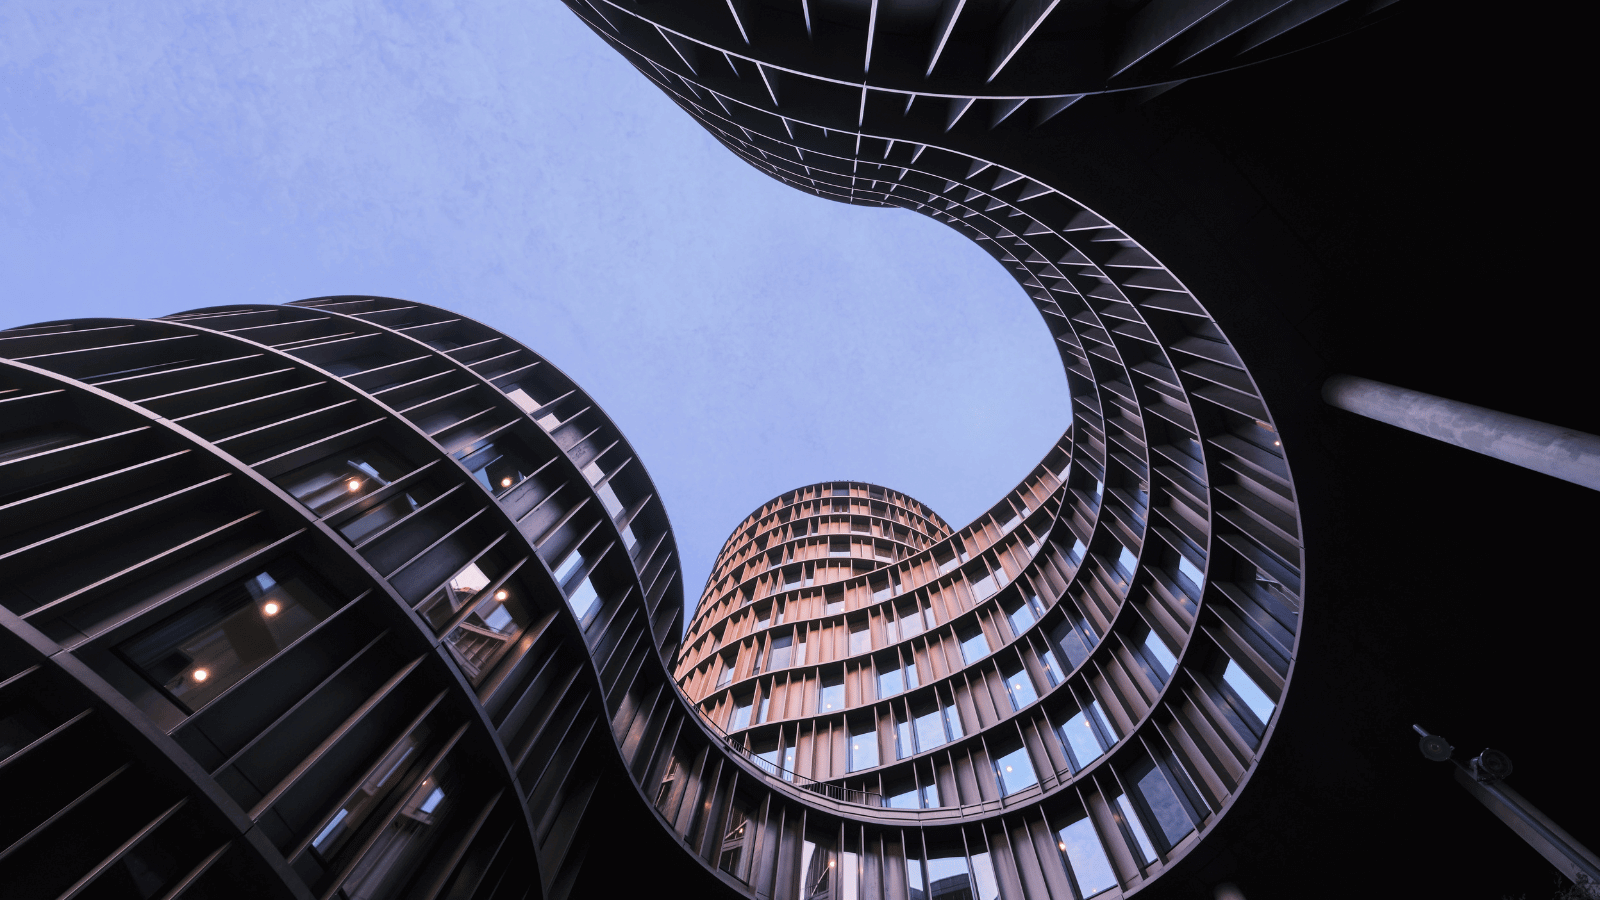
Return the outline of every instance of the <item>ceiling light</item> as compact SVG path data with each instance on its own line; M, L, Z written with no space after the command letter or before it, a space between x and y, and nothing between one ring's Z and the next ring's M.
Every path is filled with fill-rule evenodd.
M512 478L508 476L501 479L501 487L507 487L511 486L512 482Z
M198 683L206 681L210 674L208 670L204 668L197 668L192 673L193 680Z
M277 615L281 611L281 607L279 603L275 601L268 601L262 608L262 612L269 617Z
M508 591L503 589L498 591L494 595L494 599L501 601L505 600L509 597Z
M361 481L356 478L350 478L347 483L347 489L352 492L360 490L361 486Z

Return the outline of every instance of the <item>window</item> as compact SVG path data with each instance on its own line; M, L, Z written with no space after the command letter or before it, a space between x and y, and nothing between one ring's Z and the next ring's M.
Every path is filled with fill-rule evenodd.
M767 667L768 671L788 667L791 663L793 636L792 632L774 636L771 640L768 655L769 661Z
M879 758L877 734L873 719L864 719L850 725L848 730L849 752L849 772L855 772L878 766Z
M1119 554L1116 565L1119 584L1125 587L1132 578L1137 568L1137 558L1127 547L1119 547Z
M118 646L115 651L187 713L193 713L271 659L276 654L331 614L332 608L298 564L283 559L193 605Z
M492 581L477 564L470 564L450 580L431 602L425 601L424 616L437 629L456 619L460 610L475 597L479 598L475 605L442 640L468 680L475 684L483 678L522 634L525 627L533 618L519 596L507 586L485 594Z
M971 859L974 892L972 900L999 900L1000 896L998 885L991 859L988 852L974 853Z
M913 689L919 686L919 682L915 660L908 659L905 664L905 670L907 685L907 689Z
M845 695L843 677L841 673L823 676L820 683L819 694L818 714L841 711L844 707Z
M1163 640L1153 629L1145 628L1145 633L1141 642L1135 646L1135 654L1156 685L1164 685L1175 670L1177 662L1175 657Z
M947 742L942 710L935 704L929 703L912 710L917 751L925 751L941 745Z
M1059 685L1065 677L1059 662L1051 650L1045 649L1039 655L1040 661L1046 672L1047 677L1052 687Z
M851 554L850 541L848 537L831 537L829 540L829 557L849 557Z
M474 478L494 495L499 496L517 485L539 468L529 461L529 455L516 439L503 436L491 441L476 443L457 453L458 457Z
M1080 710L1058 728L1067 752L1067 757L1073 771L1078 772L1102 755L1108 746L1095 722L1091 721L1089 712Z
M597 604L599 597L588 577L582 577L586 561L584 555L575 549L563 561L553 573L578 621L583 624Z
M1124 774L1123 784L1131 784L1142 810L1156 826L1157 837L1163 839L1165 849L1171 849L1194 829L1194 822L1197 817L1190 803L1172 783L1167 767L1145 758Z
M1223 672L1223 681L1243 702L1262 727L1269 721L1276 705L1247 672L1230 658Z
M748 693L734 699L732 709L726 730L731 732L743 729L750 725L751 714L753 702L753 695Z
M969 576L978 576L971 583L971 588L974 598L978 600L985 599L997 592L1002 582L1003 574L997 578L997 573L981 568L974 572L969 571Z
M934 781L929 781L921 787L922 803L922 807L926 809L938 808L941 805L937 785Z
M1019 745L1008 751L1001 752L993 761L1001 796L1009 796L1038 783L1037 775L1025 747Z
M723 687L732 682L734 671L734 664L736 660L736 656L719 656L721 667L716 685L717 689Z
M1115 801L1121 819L1126 826L1143 858L1143 862L1147 865L1158 861L1158 856L1142 823L1129 797L1125 794L1118 794Z
M368 443L311 464L279 477L276 481L286 491L319 516L344 505L355 498L369 494L401 477L408 469L388 447L377 443Z
M724 831L718 863L718 868L741 881L748 881L748 875L744 852L749 826L750 812L754 805L742 797L735 797Z
M1018 711L1037 700L1037 695L1030 678L1021 664L1016 662L1010 670L1001 673L1006 685L1007 693L1014 711Z
M1190 586L1197 591L1203 586L1204 577L1199 568L1185 557L1180 554L1178 565L1179 575L1190 582Z
M921 612L915 598L896 601L896 616L899 621L901 638L906 639L922 631Z
M1051 632L1052 639L1067 658L1071 666L1075 668L1083 663L1098 642L1098 637L1079 612L1068 602L1059 605L1065 608L1067 613L1065 621L1057 625Z
M830 896L829 878L837 864L831 843L811 837L804 841L801 854L800 879L796 896L800 900L827 900Z
M1006 610L1013 634L1020 635L1043 615L1044 609L1042 603L1036 594L1029 593L1012 601L1013 605Z
M896 738L896 751L897 759L903 759L913 755L917 752L916 742L913 733L913 726L911 720L897 719L895 728Z
M894 809L915 809L920 808L921 804L918 790L914 782L907 780L901 784L889 789L889 794L886 800L886 807Z
M759 703L756 720L757 724L765 723L768 719L768 715L771 698L769 694L763 696ZM767 689L770 690L770 684Z
M851 624L849 631L849 652L851 656L868 652L871 648L869 625L869 620L865 618Z
M1058 831L1058 846L1066 860L1068 869L1076 883L1080 895L1086 898L1102 893L1118 884L1105 850L1089 818L1085 815Z
M1075 540L1073 545L1068 554L1070 561L1075 565L1081 563L1087 548L1082 540Z
M987 639L980 628L975 625L969 625L958 633L963 658L968 665L972 664L989 655L990 649Z
M887 662L886 667L880 671L878 677L878 695L880 699L894 696L904 691L904 682L902 673L897 663Z
M954 740L964 736L958 711L954 706L945 706L943 710L944 718L946 726L950 739Z
M928 900L968 900L972 897L970 878L965 855L958 853L954 855L939 857L930 856L927 862L928 879L931 892Z
M844 596L842 590L833 593L827 596L825 604L825 615L832 615L844 612Z

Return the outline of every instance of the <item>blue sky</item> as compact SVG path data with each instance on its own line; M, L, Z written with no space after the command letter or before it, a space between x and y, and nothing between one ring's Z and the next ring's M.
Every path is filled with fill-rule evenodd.
M738 161L554 0L511 3L90 3L6 1L0 17L0 327L74 316L152 316L219 303L274 303L327 294L366 293L408 298L452 308L518 338L564 369L604 407L632 442L660 488L679 542L691 605L727 532L755 506L793 486L840 477L879 482L919 497L958 527L991 505L1039 460L1069 421L1066 383L1049 335L1022 289L984 252L943 225L906 211L849 207L793 191Z

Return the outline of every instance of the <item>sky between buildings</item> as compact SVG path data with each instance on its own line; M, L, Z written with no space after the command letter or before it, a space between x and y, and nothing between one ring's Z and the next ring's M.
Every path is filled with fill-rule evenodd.
M851 207L794 191L738 161L556 0L299 4L191 2L90 3L10 1L0 5L0 328L72 316L154 317L194 307L358 293L407 298L446 307L500 329L558 364L618 422L657 483L677 535L691 608L727 532L759 504L797 485L844 478L882 483L925 501L957 528L988 508L1037 463L1070 420L1065 376L1049 335L1024 291L982 250L943 225L907 211Z

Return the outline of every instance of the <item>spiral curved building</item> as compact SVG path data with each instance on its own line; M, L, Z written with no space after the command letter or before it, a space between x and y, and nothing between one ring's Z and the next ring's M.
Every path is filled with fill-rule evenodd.
M1439 279L1486 268L1481 247L1517 246L1489 188L1467 191L1438 164L1474 136L1477 118L1431 119L1412 94L1418 64L1469 79L1481 41L1384 2L894 3L574 1L572 10L733 151L766 173L831 200L914 209L966 233L1014 274L1058 345L1073 422L1041 461L985 513L959 528L893 488L851 479L807 485L765 502L734 528L687 623L679 554L656 486L618 428L580 388L526 346L484 325L416 302L359 296L201 309L158 319L64 320L0 331L0 892L9 897L529 898L679 896L801 900L1078 900L1087 896L1205 897L1234 882L1250 897L1430 891L1460 896L1532 870L1525 859L1413 771L1412 721L1460 735L1492 718L1494 745L1548 762L1520 784L1580 834L1593 787L1561 778L1584 761L1561 737L1588 649L1575 595L1551 571L1592 551L1592 534L1566 523L1590 496L1433 443L1395 437L1322 404L1316 390L1330 371L1352 371L1593 428L1551 385L1588 350L1580 334L1523 309L1462 315L1492 278ZM1535 274L1517 290L1555 296Z

